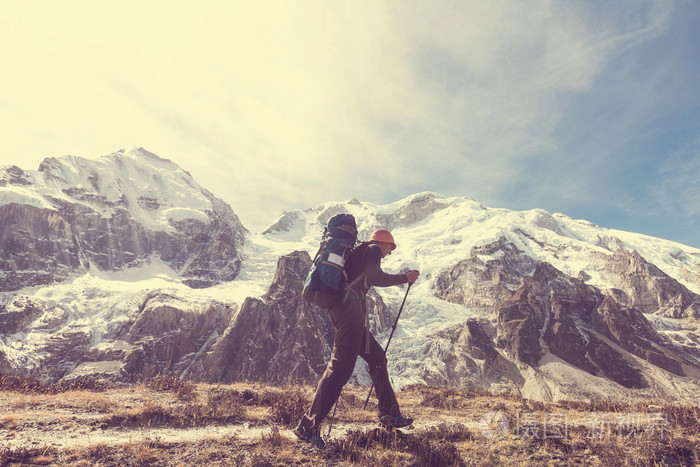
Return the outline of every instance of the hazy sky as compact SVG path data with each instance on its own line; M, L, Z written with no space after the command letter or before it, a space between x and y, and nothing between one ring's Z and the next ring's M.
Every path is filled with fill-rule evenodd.
M385 204L419 191L434 191L447 196L468 196L488 206L521 209L540 208L590 220L602 226L645 233L700 247L700 2L692 0L538 1L533 0L411 1L199 1L195 2L4 1L0 13L0 162L35 170L45 156L75 155L93 158L137 145L179 164L212 192L229 203L251 230L260 231L284 210L355 198Z

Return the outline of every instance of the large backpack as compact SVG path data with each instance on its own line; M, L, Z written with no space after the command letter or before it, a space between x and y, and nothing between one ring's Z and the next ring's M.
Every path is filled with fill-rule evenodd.
M304 284L303 293L304 299L324 309L328 309L339 302L348 284L348 278L344 268L346 259L354 247L357 239L357 229L354 216L350 214L338 214L330 219L324 231L320 247L315 257Z

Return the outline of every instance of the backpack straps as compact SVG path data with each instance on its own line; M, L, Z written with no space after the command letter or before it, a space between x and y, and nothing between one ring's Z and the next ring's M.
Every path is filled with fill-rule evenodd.
M341 303L346 303L349 298L351 292L354 293L356 292L351 288L354 286L358 284L361 280L366 279L365 273L363 273L360 275L355 279L351 282L346 285L345 290L345 294Z
M313 260L312 259L312 263L313 265L316 261L323 253L327 244L327 240L324 240L321 244Z
M362 258L361 262L363 266L363 272L351 282L345 286L345 294L342 299L341 303L346 303L350 296L351 291L354 295L355 292L353 288L356 285L361 281L364 280L364 285L363 289L368 289L369 287L367 280L366 274L364 271L364 264L367 252L368 246L365 246L362 254ZM361 296L357 298L362 298Z

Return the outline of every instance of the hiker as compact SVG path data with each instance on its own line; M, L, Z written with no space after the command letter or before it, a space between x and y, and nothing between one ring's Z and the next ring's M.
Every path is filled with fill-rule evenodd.
M320 434L321 423L328 414L344 386L352 375L358 355L366 361L378 397L379 421L382 426L399 428L412 425L413 419L402 415L388 376L386 355L384 351L369 330L369 322L365 297L371 286L384 287L415 282L420 274L416 269L403 274L387 274L381 270L381 259L389 255L397 247L389 230L379 229L374 232L370 241L360 244L349 255L344 266L350 283L364 273L366 277L353 286L345 303L338 302L328 310L330 319L336 330L334 345L330 361L318 384L312 403L293 432L301 439L322 448L324 444Z

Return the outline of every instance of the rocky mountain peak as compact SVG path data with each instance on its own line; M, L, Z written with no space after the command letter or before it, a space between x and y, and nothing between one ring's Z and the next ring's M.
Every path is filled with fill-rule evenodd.
M0 187L11 185L31 185L32 182L26 173L22 169L18 167L13 165L11 166L0 168Z
M263 235L274 234L281 234L289 232L299 227L305 227L302 211L295 210L293 211L286 211L272 224L262 232Z
M141 148L128 151L122 151L94 160L71 156L45 159L38 170L26 172L15 168L3 169L4 190L0 194L0 233L2 260L0 264L0 290L15 290L24 286L58 282L82 273L92 267L102 270L118 270L147 264L155 254L194 287L207 286L235 278L241 266L239 251L245 240L247 232L229 206L198 185L189 174L170 161L158 157Z
M546 262L540 262L536 267L532 277L534 281L541 283L546 284L559 278L563 275L560 272L550 264Z
M656 313L675 318L686 317L700 317L700 296L690 290L676 279L670 276L655 265L649 262L640 254L636 251L618 250L609 258L610 285L614 290L609 293L619 301L627 305L633 306L645 313Z
M396 211L389 214L376 216L380 223L387 228L391 230L395 229L399 227L414 224L424 219L431 214L438 210L446 208L449 204L443 196L430 192L424 192L412 196L403 201Z
M303 283L305 279L312 262L311 258L308 252L304 251L296 251L279 258L275 275L269 290L262 298L268 302L272 301L291 300L299 296L302 292Z

